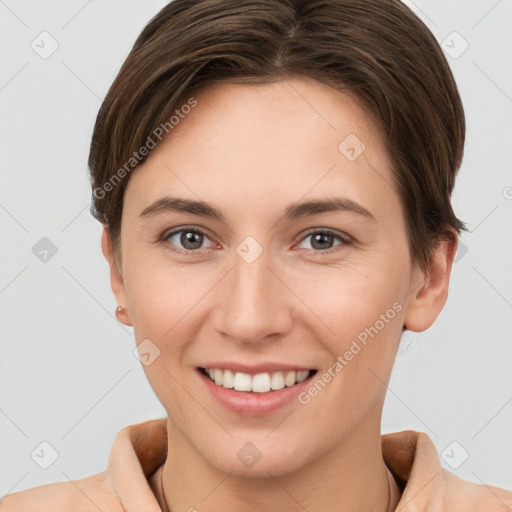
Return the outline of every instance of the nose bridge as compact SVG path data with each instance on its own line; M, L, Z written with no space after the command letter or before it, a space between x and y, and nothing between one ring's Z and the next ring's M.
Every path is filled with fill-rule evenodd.
M226 277L215 315L215 327L218 331L241 342L256 342L272 334L284 333L291 325L290 305L283 294L283 286L270 269L273 258L270 250L266 250L251 237L247 237L236 249L233 255L231 270Z

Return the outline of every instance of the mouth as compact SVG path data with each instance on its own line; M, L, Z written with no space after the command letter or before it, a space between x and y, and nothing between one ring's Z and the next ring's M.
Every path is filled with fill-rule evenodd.
M218 387L247 394L273 394L285 388L291 388L311 378L317 373L317 369L303 370L281 370L269 372L262 372L253 374L219 368L203 368L199 367L198 370Z

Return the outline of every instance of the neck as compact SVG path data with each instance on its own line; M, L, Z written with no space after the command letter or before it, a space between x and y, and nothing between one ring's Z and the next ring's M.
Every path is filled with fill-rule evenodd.
M278 476L271 475L267 478L249 478L226 473L209 464L201 457L176 428L168 420L168 457L165 463L154 476L152 486L163 511L167 512L200 510L204 512L225 511L250 512L264 509L268 512L287 511L318 512L327 510L393 512L400 498L398 487L382 458L380 431L380 426L370 434L363 425L344 439L338 446L296 471Z

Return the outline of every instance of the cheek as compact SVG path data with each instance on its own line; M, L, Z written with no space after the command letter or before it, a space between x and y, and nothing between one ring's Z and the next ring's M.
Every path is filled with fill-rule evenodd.
M406 289L400 265L361 260L354 264L347 263L338 267L318 264L305 267L283 269L279 272L294 292L282 303L284 307L301 311L297 321L308 329L315 328L318 343L330 343L332 354L340 351L367 328L372 326L405 294L401 291ZM166 344L172 343L174 349L187 342L185 334L199 328L211 299L227 281L221 281L227 267L210 264L204 265L178 264L135 252L126 260L125 285L129 308L137 342L147 337L152 338ZM401 315L393 315L399 319L393 323L398 324ZM386 332L390 330L386 321Z
M205 295L219 278L211 272L199 271L187 265L180 266L166 262L153 262L149 259L145 260L141 257L132 259L128 265L125 280L125 287L137 341L143 337L152 337L163 343L170 339L174 340L176 333L183 330L200 310L199 304Z
M347 271L339 273L339 278L334 278L332 273L303 285L297 295L308 298L307 305L322 322L313 318L309 324L316 323L319 327L312 334L330 355L325 367L315 376L320 382L311 385L301 399L312 418L323 418L327 415L338 418L336 424L332 426L333 432L345 432L353 427L366 413L379 396L383 399L385 388L381 381L387 382L393 366L403 325L403 310L401 290L403 283L397 281L397 274L380 272L372 275L365 273Z
M312 314L324 329L328 339L333 339L331 343L333 351L341 350L367 328L375 325L382 334L401 332L401 313L406 282L397 268L376 268L375 266L366 268L352 268L346 267L337 269L333 267L320 268L307 272L308 278L301 277L297 274L293 281L295 294L302 299L306 307L303 311L309 318ZM302 277L307 273L301 272Z
M405 295L406 284L398 269L373 269L371 273L345 269L336 274L331 271L316 275L316 279L298 284L298 296L307 298L306 302L309 309L315 316L309 324L320 326L313 334L331 356L331 368L337 360L339 364L330 371L337 376L332 379L333 386L329 386L336 395L332 400L347 404L357 397L356 401L365 396L370 401L380 387L378 376L385 381L392 368L402 330L404 310L403 302Z
M173 265L168 262L155 262L148 259L133 257L127 268L125 284L136 343L146 343L149 353L158 355L148 364L143 364L142 368L151 387L171 418L177 424L205 413L195 408L183 386L189 376L182 372L182 366L186 353L186 349L197 334L201 321L198 315L202 315L201 300L217 279L205 272L193 271L191 267Z

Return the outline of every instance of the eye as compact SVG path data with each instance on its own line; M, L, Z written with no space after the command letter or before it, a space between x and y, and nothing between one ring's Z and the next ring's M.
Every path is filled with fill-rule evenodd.
M301 239L304 241L310 239L310 243L311 247L299 247L319 252L326 252L335 247L341 245L346 245L350 243L350 238L346 235L327 229L317 230L311 232ZM336 245L335 243L337 239L338 243Z
M197 228L189 228L185 227L171 232L165 235L162 240L168 242L172 245L171 250L184 253L189 252L198 252L199 249L203 249L203 243L207 240L211 241L203 231Z
M169 232L162 237L162 241L167 243L172 251L188 254L189 253L198 252L202 249L216 245L210 239L204 231L196 227L182 227L182 228ZM316 253L325 253L338 246L343 245L348 245L351 241L350 236L328 229L315 229L304 236L297 247L313 251ZM303 244L309 239L310 241L310 247L304 247ZM203 245L207 241L211 243L207 245Z

